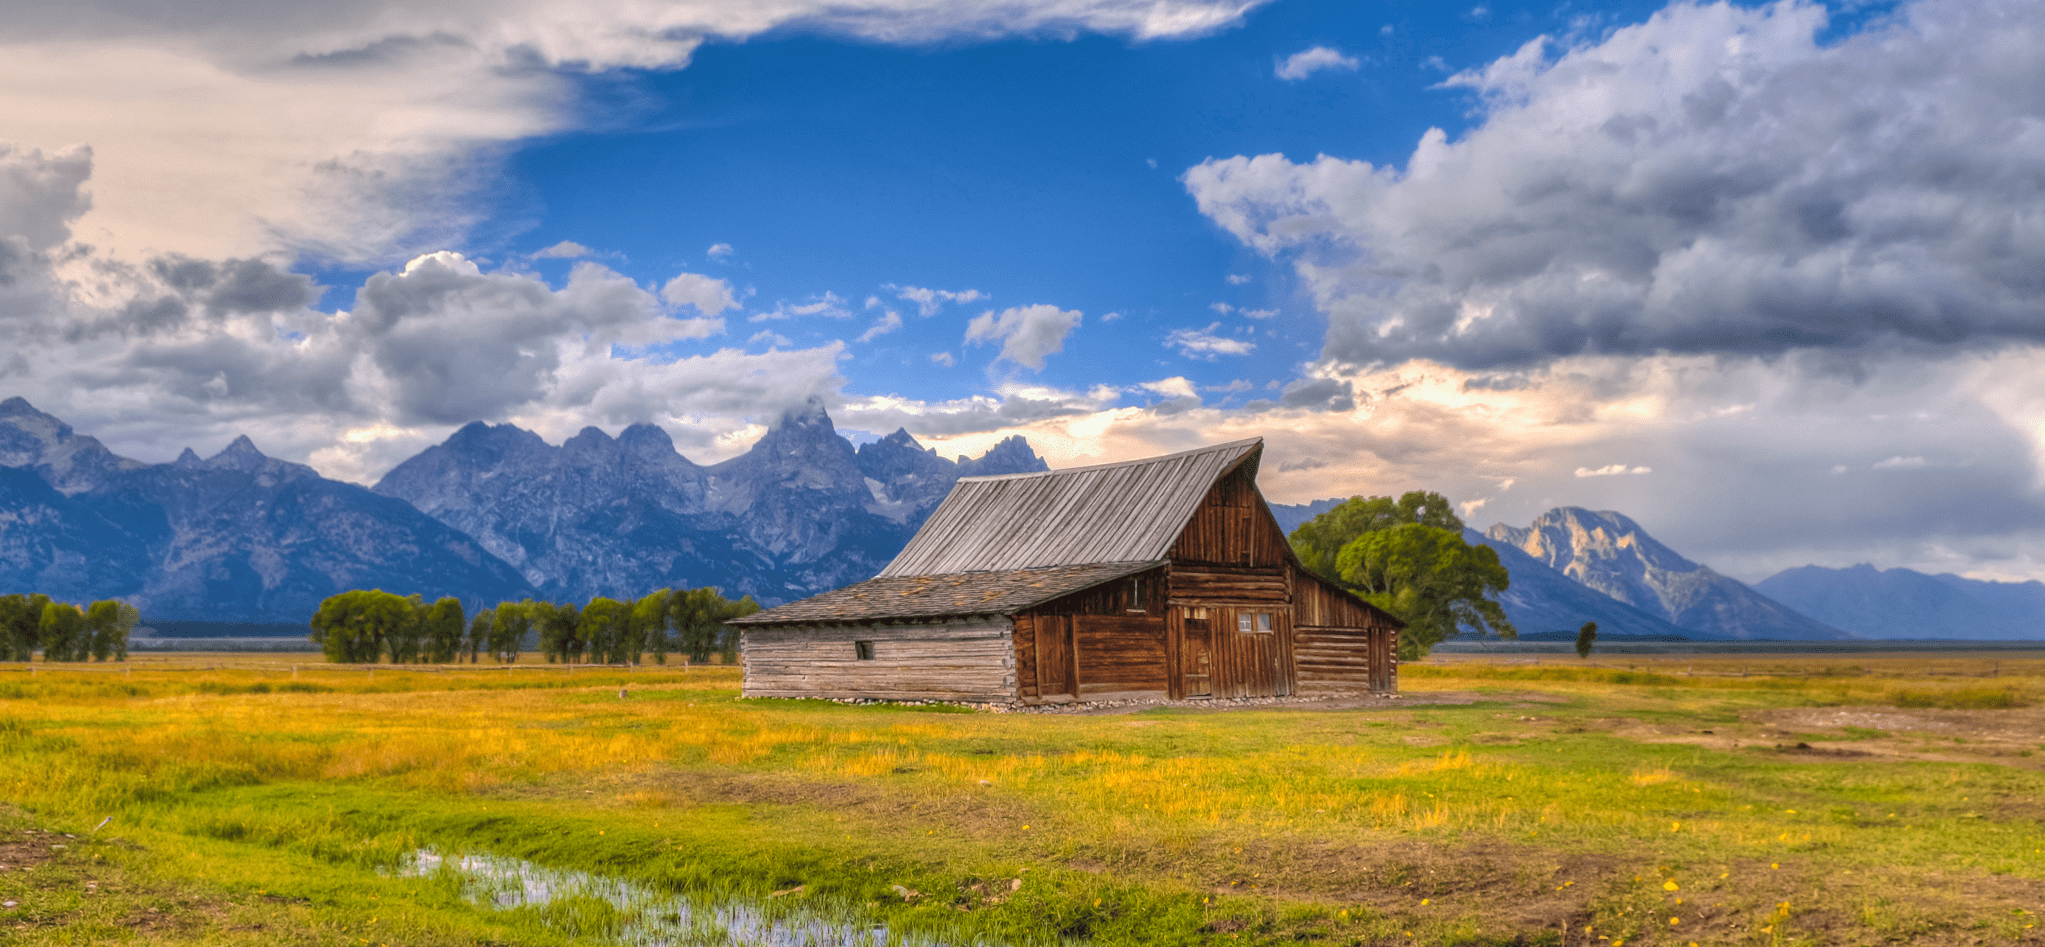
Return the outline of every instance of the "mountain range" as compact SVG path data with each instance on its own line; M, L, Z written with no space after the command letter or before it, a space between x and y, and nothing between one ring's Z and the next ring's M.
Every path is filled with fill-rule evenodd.
M2045 582L1988 582L1947 574L1930 575L1899 567L1880 571L1868 563L1842 569L1808 566L1786 570L1755 584L1756 589L1812 617L1864 637L1897 639L1954 638L1988 640L2045 640Z
M264 456L246 436L205 460L189 450L168 465L126 459L18 397L0 403L0 591L39 591L67 601L119 597L137 605L151 621L302 624L326 596L357 587L461 598L469 609L527 596L581 602L597 595L638 596L657 588L712 585L774 605L869 577L887 563L960 476L1048 469L1020 437L1002 442L980 458L940 459L903 431L856 449L837 433L820 404L789 413L745 454L706 468L687 460L658 426L634 425L615 438L590 427L557 448L516 426L472 424L392 470L372 489L324 478L311 468Z
M890 561L960 477L1048 470L1023 438L1009 438L978 458L943 459L903 431L854 447L816 402L786 414L747 452L711 466L689 461L657 425L634 424L613 437L591 426L558 446L514 425L473 423L394 468L371 488L327 479L308 467L264 456L245 436L208 459L189 450L167 465L126 459L17 397L0 403L0 593L33 590L76 601L120 596L160 623L303 623L325 596L356 587L461 598L469 608L531 596L559 601L640 595L657 588L712 586L773 605L868 578ZM1997 583L1897 570L1794 568L1750 587L1682 557L1622 514L1564 507L1544 513L1525 529L1498 524L1464 539L1493 548L1512 578L1501 604L1525 637L1572 636L1585 620L1621 638L2045 638L2045 583ZM1343 501L1272 506L1286 531Z

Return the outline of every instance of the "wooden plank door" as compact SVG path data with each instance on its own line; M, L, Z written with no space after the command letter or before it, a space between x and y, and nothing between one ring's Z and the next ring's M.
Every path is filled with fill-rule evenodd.
M1208 610L1203 608L1189 608L1184 610L1182 639L1179 651L1181 660L1180 670L1184 695L1189 698L1213 696L1213 637Z
M1072 621L1070 616L1040 615L1035 619L1037 660L1038 692L1043 699L1058 695L1077 697L1077 680L1074 644L1072 640Z

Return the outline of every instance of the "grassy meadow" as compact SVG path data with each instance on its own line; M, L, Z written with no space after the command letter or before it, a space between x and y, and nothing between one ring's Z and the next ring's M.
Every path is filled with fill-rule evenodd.
M853 919L948 943L1759 945L2045 943L2045 738L2045 659L2004 656L1438 658L1403 668L1402 698L1223 709L1175 707L1096 715L1033 715L739 698L736 669L367 671L292 664L278 656L138 655L128 669L0 666L0 903L0 944L570 944L615 942L632 928L619 908L588 897L504 910L479 906L448 872L412 877L402 869L420 849L510 857L778 913Z

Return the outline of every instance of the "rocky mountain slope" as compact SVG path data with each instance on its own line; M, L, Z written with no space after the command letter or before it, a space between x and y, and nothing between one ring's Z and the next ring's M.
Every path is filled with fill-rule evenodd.
M1808 566L1789 569L1756 583L1756 589L1817 619L1867 638L1890 639L2045 640L2045 583L2034 581L2018 583L1975 580L1949 574L1930 575L1903 568L1882 570L1864 564L1842 569Z
M266 457L245 437L210 459L188 451L173 463L150 465L120 457L16 397L0 405L0 525L0 589L42 592L74 601L119 596L138 606L147 618L245 622L304 621L326 596L353 588L381 588L401 594L456 595L475 606L533 593L519 574L471 539L405 504L319 475L310 468Z
M1019 437L1002 443L980 459L940 459L902 431L854 450L818 403L784 417L745 454L705 468L680 455L663 430L636 424L614 439L591 427L556 448L516 426L472 424L392 470L374 488L467 533L517 569L548 598L583 600L595 595L635 596L663 586L717 586L731 595L750 594L769 606L872 577L891 560L960 476L1038 471L1048 468Z
M1496 524L1485 532L1488 540L1517 549L1580 584L1684 629L1738 639L1824 640L1854 637L1849 633L1823 623L1675 553L1620 513L1565 507L1547 511L1525 529Z

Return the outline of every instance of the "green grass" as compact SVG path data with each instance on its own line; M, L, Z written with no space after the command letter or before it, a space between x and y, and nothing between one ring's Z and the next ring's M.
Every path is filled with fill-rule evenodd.
M1217 713L1174 708L1100 717L969 714L954 708L740 700L733 670L332 675L237 669L7 678L0 704L0 839L38 830L79 835L30 871L1 871L0 943L599 944L623 922L609 905L577 901L500 912L468 903L453 878L402 877L394 870L418 849L483 853L626 880L660 891L868 921L950 942L1189 944L2023 943L2045 881L2044 778L2026 752L2039 742L1988 728L1961 744L1930 744L1899 726L1777 726L1771 714L1854 706L1994 715L2035 701L2039 679L2005 672L1994 685L1891 674L1727 676L1580 667L1455 664L1405 667L1408 700L1345 710L1262 708ZM1841 757L1818 742L1854 740L1895 755Z

